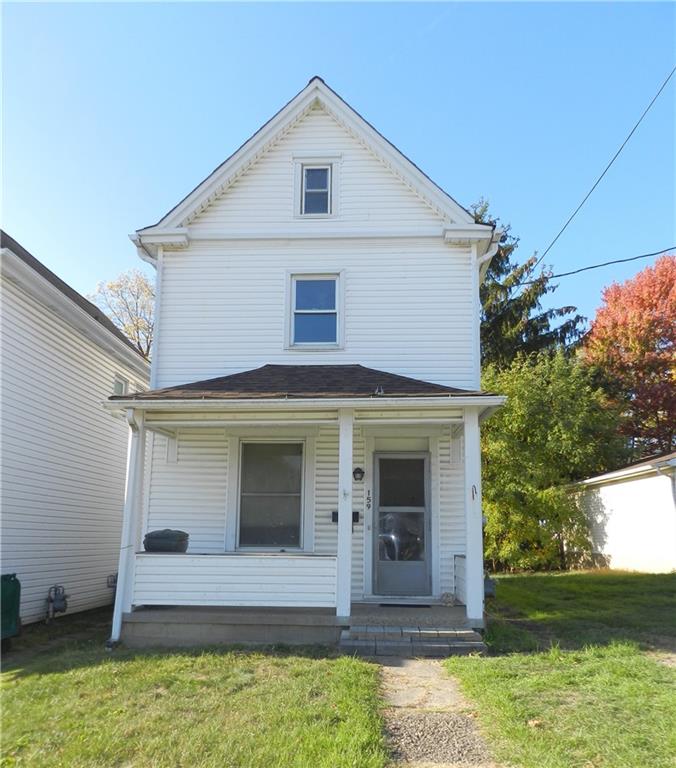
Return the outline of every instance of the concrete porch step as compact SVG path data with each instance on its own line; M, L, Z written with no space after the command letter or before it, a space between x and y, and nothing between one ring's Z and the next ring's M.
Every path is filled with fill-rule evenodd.
M341 652L352 655L367 656L393 656L413 658L436 658L485 652L486 647L479 633L469 630L458 630L404 627L353 627L340 633L339 648Z
M350 625L349 632L351 638L356 639L371 640L375 639L408 640L415 642L458 641L481 642L483 637L474 630L462 628L455 629L415 626L360 625Z

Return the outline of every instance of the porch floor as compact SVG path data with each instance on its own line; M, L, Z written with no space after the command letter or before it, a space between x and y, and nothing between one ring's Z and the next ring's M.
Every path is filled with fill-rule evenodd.
M334 608L278 608L183 606L140 606L123 618L127 622L174 623L180 621L188 623L201 622L240 625L328 626L346 628L357 626L405 627L455 629L468 629L465 606L380 604L371 602L352 604L351 615L348 619L337 619Z
M369 603L353 603L349 624L350 628L357 626L410 627L446 629L462 629L469 628L464 605L458 605L450 606L435 604L423 606L419 605L389 605L367 602Z

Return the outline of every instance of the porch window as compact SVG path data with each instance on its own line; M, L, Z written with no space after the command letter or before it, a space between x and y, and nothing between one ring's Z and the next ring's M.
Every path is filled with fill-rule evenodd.
M297 275L292 277L292 345L336 345L338 342L337 275L319 275L307 276Z
M244 442L241 448L240 506L239 523L239 546L245 548L279 549L284 548L301 548L301 535L303 468L303 443L280 443Z

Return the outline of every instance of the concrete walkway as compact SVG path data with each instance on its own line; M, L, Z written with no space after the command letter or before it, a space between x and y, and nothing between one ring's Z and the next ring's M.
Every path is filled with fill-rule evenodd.
M440 660L392 658L378 660L381 665L381 684L386 706L385 714L386 732L394 766L405 766L416 768L499 768L491 759L488 749L476 726L476 714L461 692L456 681L446 673Z

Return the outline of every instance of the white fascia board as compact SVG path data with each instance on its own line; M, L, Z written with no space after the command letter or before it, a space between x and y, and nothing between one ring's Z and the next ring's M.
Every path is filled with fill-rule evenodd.
M380 396L366 399L362 398L250 399L227 400L223 399L192 399L140 400L128 399L102 402L103 407L109 410L120 410L135 409L148 411L232 411L248 409L253 411L280 410L296 411L301 410L328 410L336 408L351 408L356 410L389 409L418 409L448 407L453 408L472 406L486 408L495 408L504 404L506 397L494 395L478 396L469 396L388 398Z
M340 122L351 128L353 132L362 138L370 149L396 173L411 184L418 194L453 221L464 224L474 225L474 220L471 214L439 187L417 167L352 108L323 83L318 81L317 87L321 94L321 100Z
M298 118L311 106L316 96L310 84L302 91L267 123L252 136L227 160L218 167L182 201L159 221L156 225L138 230L140 235L151 229L178 227L207 201L235 179L244 168L261 154L268 143L286 128L289 123Z
M184 227L170 228L165 228L153 227L139 235L139 239L146 245L161 246L170 248L175 247L181 248L188 246L188 229Z
M115 358L123 365L133 370L145 383L149 379L149 363L136 352L75 303L60 290L13 253L9 248L2 248L2 277L13 282L30 295L38 302L54 312L73 328L83 334L99 347Z
M659 460L633 467L628 467L583 480L578 482L578 486L587 487L598 485L610 484L615 482L633 479L637 479L643 476L655 475L673 472L676 468L676 459L671 459Z
M494 230L490 225L476 224L471 225L457 226L446 226L443 232L444 238L447 242L464 241L484 241L492 238Z
M133 233L129 235L130 240L136 245L138 254L141 259L156 267L158 251L160 247L174 250L187 248L189 241L188 232L187 228L166 228L152 227L142 234L138 233Z
M292 227L281 229L264 228L253 230L231 230L200 232L195 232L189 227L189 240L200 241L257 240L314 239L320 240L327 239L367 239L440 238L442 234L442 228L433 226L383 229L353 228L333 229L305 227Z
M341 123L364 141L377 157L408 183L422 198L452 221L467 225L474 226L473 218L468 212L435 184L419 169L319 79L315 78L268 122L251 137L227 160L217 168L184 199L155 225L138 230L137 235L143 235L150 230L180 227L195 213L203 208L211 198L219 194L241 174L249 165L266 151L268 145L304 115L316 100Z

